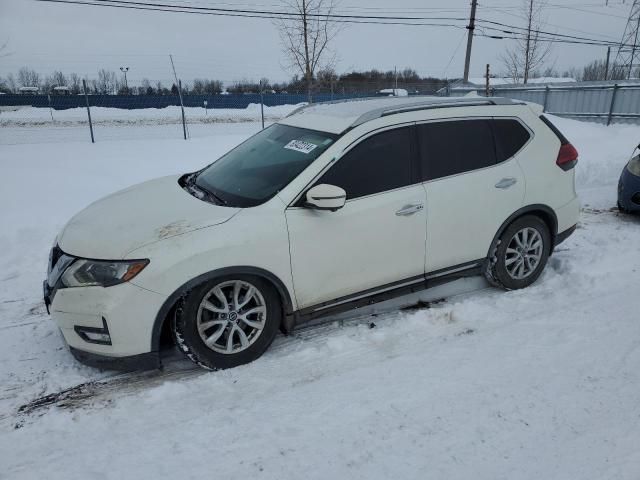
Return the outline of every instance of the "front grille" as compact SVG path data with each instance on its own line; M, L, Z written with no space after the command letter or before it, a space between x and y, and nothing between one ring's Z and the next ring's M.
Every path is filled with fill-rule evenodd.
M631 199L632 202L637 205L640 205L640 192L638 192L634 194Z

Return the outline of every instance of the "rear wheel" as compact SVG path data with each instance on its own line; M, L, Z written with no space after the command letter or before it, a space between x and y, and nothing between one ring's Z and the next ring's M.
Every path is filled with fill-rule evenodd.
M526 287L535 282L542 272L547 262L551 247L551 236L546 223L537 216L528 215L518 219L508 226L502 234L489 262L486 272L486 277L493 285L497 285L507 289L517 289Z
M186 297L177 311L174 323L174 334L177 345L192 361L208 369L221 369L230 368L253 361L263 354L275 338L282 317L279 295L269 283L259 278L241 275L232 275L213 280L193 289Z
M629 213L629 212L618 200L617 205L617 207L620 212L623 213Z

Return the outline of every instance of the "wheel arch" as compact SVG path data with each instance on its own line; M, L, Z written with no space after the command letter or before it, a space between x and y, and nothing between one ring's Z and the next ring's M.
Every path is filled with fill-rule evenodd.
M151 350L156 352L160 350L160 344L163 331L166 327L168 316L171 311L183 295L198 285L219 277L233 274L252 275L263 279L269 282L275 288L279 295L282 303L283 313L283 327L287 332L292 327L290 318L292 318L293 306L291 295L287 288L282 280L272 273L264 269L250 266L235 266L217 269L200 275L188 281L175 290L164 302L156 315L152 331L151 346Z
M491 258L493 252L500 237L507 227L517 219L525 215L535 215L541 218L548 226L551 237L551 249L550 254L552 253L558 231L557 230L558 222L556 214L552 208L543 204L533 204L521 208L510 215L501 225L494 237L488 251L487 258Z

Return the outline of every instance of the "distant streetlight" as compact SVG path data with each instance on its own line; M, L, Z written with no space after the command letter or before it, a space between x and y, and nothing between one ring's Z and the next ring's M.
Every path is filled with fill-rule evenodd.
M120 67L120 69L124 74L125 86L125 90L127 94L128 92L127 73L129 71L129 67L125 67Z

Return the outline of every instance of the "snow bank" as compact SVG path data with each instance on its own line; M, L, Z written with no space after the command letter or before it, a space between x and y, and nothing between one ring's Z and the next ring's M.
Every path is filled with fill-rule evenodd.
M620 125L610 126L594 123L577 121L553 116L548 116L552 121L564 133L579 152L579 159L576 171L576 183L578 188L583 194L583 203L592 207L603 208L608 208L616 205L617 183L622 170L630 158L633 151L640 142L640 128L636 125Z
M92 122L96 125L151 125L181 123L181 110L179 106L170 106L165 108L119 109L120 108L91 107ZM83 125L88 122L86 108L75 108L63 110L50 110L46 108L33 107L29 106L10 111L1 111L0 116L0 127L25 126L66 126ZM261 117L260 104L250 104L246 109L206 109L199 107L185 107L185 117L189 123L205 123L259 121ZM264 106L265 119L273 121L282 118L300 105Z

